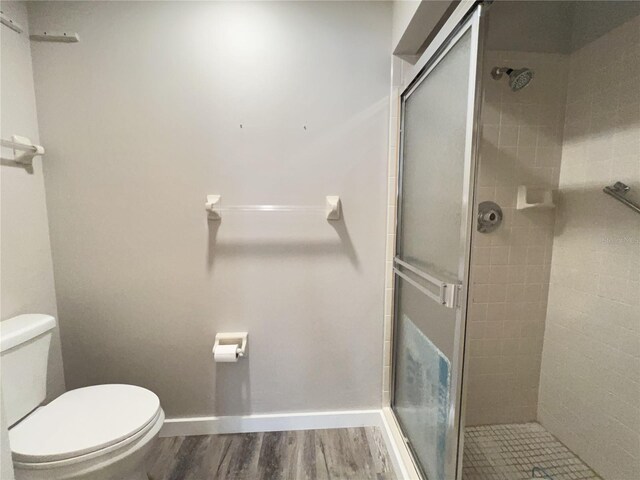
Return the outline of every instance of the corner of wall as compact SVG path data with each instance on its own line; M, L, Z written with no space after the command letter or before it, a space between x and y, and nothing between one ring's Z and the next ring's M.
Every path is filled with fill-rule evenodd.
M35 158L32 168L21 167L9 161L3 161L1 178L2 212L1 222L2 238L1 304L2 320L24 313L46 313L57 317L57 311L44 182L41 156ZM37 117L27 10L25 2L2 2L3 12L25 29L21 34L2 25L2 91L1 112L2 138L9 138L13 135L24 135L39 144L39 131ZM63 392L65 387L59 336L57 328L51 348L48 377L48 398L54 398Z

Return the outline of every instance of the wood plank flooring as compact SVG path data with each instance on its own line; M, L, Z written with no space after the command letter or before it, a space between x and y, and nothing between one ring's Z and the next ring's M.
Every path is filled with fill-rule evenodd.
M276 432L160 438L149 457L149 475L152 480L339 480L345 479L362 480L396 480L391 463L379 429L373 427L340 429Z

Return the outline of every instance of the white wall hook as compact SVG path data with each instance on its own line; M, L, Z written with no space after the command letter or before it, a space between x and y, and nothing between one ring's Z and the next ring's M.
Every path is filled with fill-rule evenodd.
M221 220L220 205L221 195L207 195L207 200L205 206L206 210L208 214L208 219L211 220L217 221Z
M22 165L32 165L34 156L44 155L45 151L42 146L32 144L29 138L16 135L13 135L11 141L5 140L1 140L1 145L4 147L13 149L13 158L11 160Z
M339 196L326 196L326 200L327 214L326 216L327 220L340 220L341 216L341 202Z

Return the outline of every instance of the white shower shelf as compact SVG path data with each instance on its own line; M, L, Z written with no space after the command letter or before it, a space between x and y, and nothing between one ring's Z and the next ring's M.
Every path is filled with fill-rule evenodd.
M13 149L13 158L8 159L19 164L26 165L32 165L33 159L36 156L43 155L45 151L43 146L32 144L29 138L16 135L12 135L12 140L1 139L0 142L2 147Z
M327 220L339 220L341 217L341 202L339 196L325 196L325 206L276 205L270 204L246 205L221 205L221 195L208 195L205 205L209 220L220 221L223 212L287 212L310 213L323 213Z
M521 210L533 208L544 208L549 209L556 208L553 199L553 192L552 190L535 187L530 187L523 185L519 185L517 193L517 198L516 209Z

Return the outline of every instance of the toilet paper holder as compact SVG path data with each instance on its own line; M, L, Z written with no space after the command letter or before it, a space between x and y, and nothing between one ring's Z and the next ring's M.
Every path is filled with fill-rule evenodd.
M216 348L220 345L237 345L237 349L236 351L238 357L244 357L245 355L246 348L248 336L248 332L235 332L231 333L216 333L215 340L212 352L215 354Z

